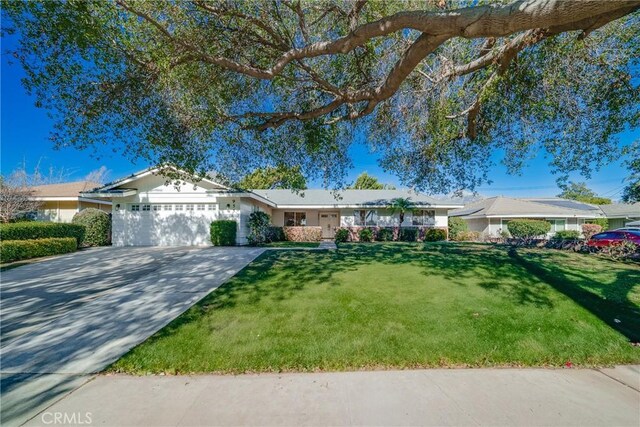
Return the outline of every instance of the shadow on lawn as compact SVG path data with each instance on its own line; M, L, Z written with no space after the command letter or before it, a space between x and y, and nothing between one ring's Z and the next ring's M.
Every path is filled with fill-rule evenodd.
M433 275L444 277L454 285L465 287L476 285L518 304L531 305L540 308L553 308L552 288L567 296L635 343L640 339L640 310L627 299L634 283L640 283L640 271L622 269L615 278L625 288L615 285L618 300L607 298L614 286L599 283L575 269L568 272L555 265L558 255L540 251L541 256L532 261L505 247L477 244L438 243L420 245L397 243L379 244L343 244L338 251L267 251L233 278L201 301L154 336L152 340L171 335L183 325L199 320L208 310L234 307L241 299L243 304L255 304L265 298L280 301L289 298L306 287L323 285L340 286L340 281L335 275L364 268L372 262L393 265L411 265L421 268L426 281ZM600 297L587 289L600 290L606 298Z
M515 249L509 249L509 256L516 262L522 266L532 275L551 286L596 316L613 329L624 335L633 343L640 342L640 308L630 301L628 296L635 286L640 286L640 270L632 269L622 269L616 273L614 283L604 283L596 281L579 270L572 269L569 271L558 264L558 259L553 259L552 254L542 251L538 251L522 255ZM602 297L592 291L600 293Z

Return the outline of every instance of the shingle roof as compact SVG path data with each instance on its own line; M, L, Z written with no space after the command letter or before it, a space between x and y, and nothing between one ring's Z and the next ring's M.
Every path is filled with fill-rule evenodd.
M408 190L342 190L336 191L313 189L309 189L298 193L288 190L249 190L254 193L270 200L280 206L293 206L297 205L326 206L346 205L353 206L387 206L391 204L392 199L399 198L410 198L412 202L419 206L463 206L462 200L456 199L442 199L429 196Z
M571 207L561 206L556 203L549 204L538 201L501 197L499 196L486 199L466 205L464 208L454 210L449 212L450 216L482 217L493 216L507 216L522 215L523 217L532 216L589 217L600 216L600 211L596 209L576 209ZM556 202L563 199L553 199Z
M616 204L604 205L598 206L607 217L627 217L640 218L640 202L630 204Z
M526 198L522 200L524 200L546 204L564 208L568 208L587 211L598 211L601 209L596 205L590 204L578 201L560 198L556 197L550 198Z
M103 186L100 183L88 181L75 181L77 182L72 182L56 184L42 185L33 187L35 197L79 197L81 192L88 191Z

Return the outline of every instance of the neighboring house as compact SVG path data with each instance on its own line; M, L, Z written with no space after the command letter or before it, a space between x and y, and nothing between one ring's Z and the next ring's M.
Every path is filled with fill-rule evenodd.
M59 222L70 222L75 214L81 210L89 207L99 209L111 213L111 202L103 200L95 199L81 196L80 193L102 186L102 184L88 181L78 181L58 184L41 185L33 187L34 195L34 199L42 203L36 214L36 220Z
M515 219L534 219L545 220L551 223L550 236L561 230L575 230L580 232L583 224L593 222L598 218L609 218L609 228L617 228L622 226L624 222L640 217L640 204L630 205L612 205L598 206L572 200L557 198L512 198L499 196L485 199L465 205L463 208L450 211L449 216L461 217L466 221L470 230L479 232L489 236L499 236L502 231L508 231L508 222Z
M447 227L448 209L463 207L461 203L451 200L440 200L412 192L400 190L346 190L339 192L320 190L304 190L299 195L289 190L241 190L233 189L209 179L177 186L166 184L166 178L157 174L158 169L148 169L84 194L85 197L110 199L113 203L112 228L112 241L115 246L145 246L210 245L209 226L214 219L232 219L238 221L237 244L246 244L247 240L249 215L256 210L264 211L271 216L273 224L279 226L322 227L323 238L332 238L337 228L343 226L390 226L398 224L398 215L390 215L387 208L393 198L409 196L419 210L414 214L406 213L403 226Z
M630 204L617 204L603 205L599 206L605 216L608 220L609 225L609 229L622 228L631 222L640 220L640 202Z

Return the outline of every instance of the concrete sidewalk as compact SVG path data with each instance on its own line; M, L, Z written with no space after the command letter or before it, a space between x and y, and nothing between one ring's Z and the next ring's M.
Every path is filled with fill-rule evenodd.
M27 425L50 425L54 417L97 425L181 426L186 425L498 425L601 426L640 426L640 366L625 366L610 369L490 369L428 370L246 375L232 376L99 376L33 418Z

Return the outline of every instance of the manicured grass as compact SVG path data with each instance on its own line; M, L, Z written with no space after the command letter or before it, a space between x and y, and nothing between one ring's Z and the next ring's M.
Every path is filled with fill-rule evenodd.
M517 366L606 365L618 363L640 363L640 349L629 344L640 339L640 268L591 256L552 250L519 250L476 244L380 244L344 244L336 251L269 251L174 322L116 362L109 370L136 374L165 372L178 373L336 370L450 366Z
M283 241L278 242L272 242L263 246L267 247L288 248L316 248L319 246L319 242L303 242Z

